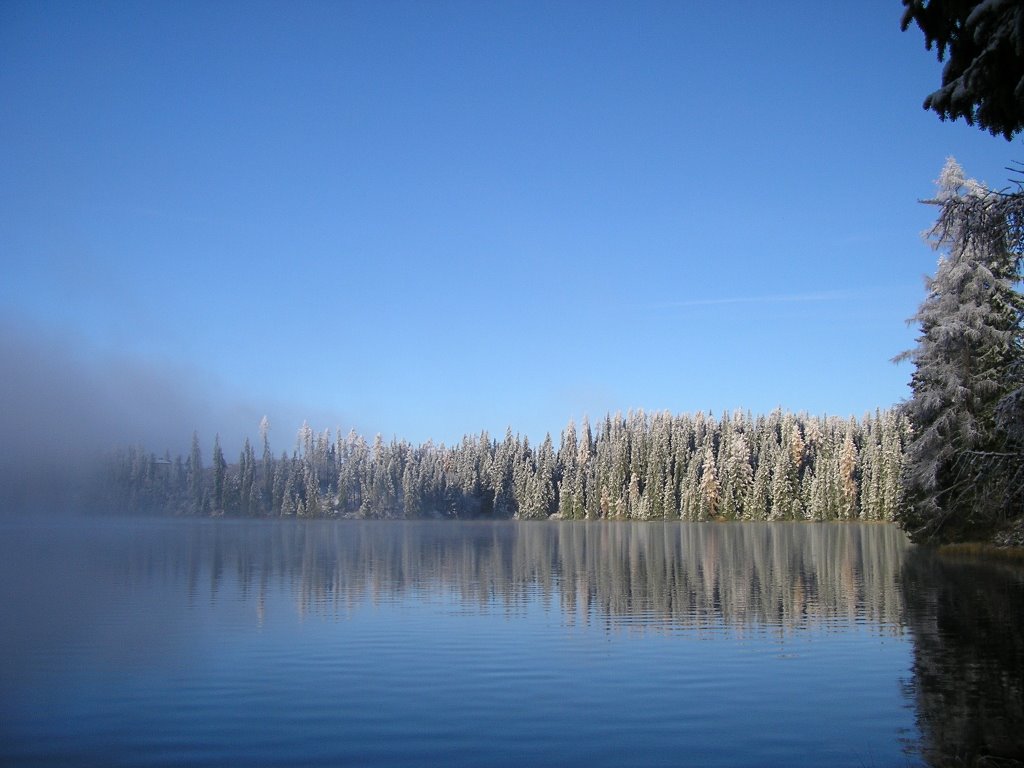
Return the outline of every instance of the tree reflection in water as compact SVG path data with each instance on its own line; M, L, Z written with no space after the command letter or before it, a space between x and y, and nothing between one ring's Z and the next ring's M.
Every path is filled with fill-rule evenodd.
M1024 638L1020 625L1024 612L1024 570L1019 566L944 556L927 549L915 549L907 556L903 576L908 625L915 639L912 692L915 696L924 757L934 766L1003 766L1024 764Z
M586 623L609 632L695 632L713 639L720 634L779 633L862 630L911 637L914 661L907 674L907 695L916 707L923 756L932 766L1015 765L1024 761L1024 645L1020 624L1024 611L1024 572L1018 567L943 558L928 550L911 546L896 527L874 524L523 522L335 521L165 521L141 524L116 537L102 558L92 554L82 579L185 591L191 603L241 600L262 622L265 611L295 610L300 614L343 618L362 606L391 601L446 601L462 610L521 615L538 602L570 624Z
M531 599L556 600L568 621L602 622L613 628L772 628L788 630L837 622L879 626L898 632L903 612L898 576L908 546L902 533L889 525L750 523L425 522L355 521L262 524L244 521L199 524L184 528L181 536L142 537L135 541L128 576L185 575L193 598L201 598L205 587L214 600L224 579L235 581L242 593L262 603L269 588L287 588L301 614L345 611L363 602L396 599L414 591L427 596L451 591L465 604L517 612Z

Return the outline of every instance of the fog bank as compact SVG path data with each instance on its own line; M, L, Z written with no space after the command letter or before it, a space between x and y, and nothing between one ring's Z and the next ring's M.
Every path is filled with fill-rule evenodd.
M194 430L199 433L205 459L209 459L215 434L219 434L228 461L236 459L245 438L256 439L260 419L266 414L272 423L271 443L276 452L292 449L297 428L306 418L314 428L351 427L339 421L322 426L313 420L324 415L302 411L301 406L279 402L261 403L223 383L212 380L197 369L164 361L152 361L114 351L99 349L74 333L43 329L0 315L0 493L9 506L24 499L26 487L45 496L58 496L56 487L92 471L99 456L134 444L159 455L187 454Z

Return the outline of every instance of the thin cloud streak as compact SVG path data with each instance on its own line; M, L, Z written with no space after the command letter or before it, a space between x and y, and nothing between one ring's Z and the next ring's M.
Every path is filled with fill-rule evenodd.
M798 294L778 294L758 296L718 297L714 298L686 300L681 301L658 303L651 306L655 308L665 309L742 304L771 304L804 303L831 301L858 298L865 294L846 291L825 291L821 292Z

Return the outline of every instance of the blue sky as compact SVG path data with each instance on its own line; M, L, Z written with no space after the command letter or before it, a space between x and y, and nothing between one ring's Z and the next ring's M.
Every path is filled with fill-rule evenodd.
M899 32L900 2L664 3L548 2L51 3L10 0L0 5L0 307L10 397L24 398L11 430L106 401L101 412L125 423L124 437L178 450L197 428L204 437L220 430L231 450L268 413L278 449L290 446L297 424L448 442L483 429L502 435L506 425L537 440L573 419L633 408L679 412L788 409L847 416L891 405L906 396L910 368L888 362L915 338L905 323L922 297L921 277L937 260L919 238L935 213L923 204L947 155L955 155L970 175L1002 187L1022 147L960 123L943 123L920 106L942 69L917 29Z

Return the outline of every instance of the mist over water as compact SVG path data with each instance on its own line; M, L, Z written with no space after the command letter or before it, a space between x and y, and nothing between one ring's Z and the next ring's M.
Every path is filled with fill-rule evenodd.
M0 446L0 461L5 466L28 466L47 456L61 462L79 461L121 446L143 444L158 452L187 450L192 429L211 419L210 406L205 403L197 376L184 370L99 352L79 339L8 322L0 322L0 365L6 373L0 382L0 394L6 406L0 413L0 433L18 437Z
M268 399L258 404L253 396L213 381L200 370L168 361L145 360L142 356L105 350L73 331L46 329L0 314L0 422L0 500L4 501L2 516L39 509L54 514L82 507L84 485L95 475L99 464L109 452L137 445L159 456L188 454L193 432L197 431L207 452L218 434L226 455L236 459L245 438L256 439L261 418L267 415L281 446L291 446L297 428L306 419L330 419L325 428L342 424L318 409Z

